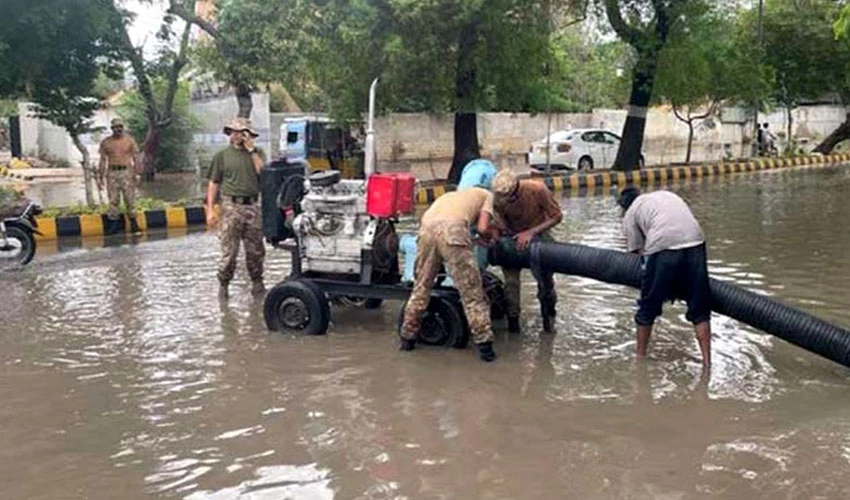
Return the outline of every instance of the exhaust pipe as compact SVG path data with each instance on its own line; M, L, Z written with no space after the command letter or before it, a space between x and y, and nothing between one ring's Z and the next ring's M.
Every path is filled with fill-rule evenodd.
M376 156L374 130L374 111L376 86L379 79L375 78L370 86L369 99L368 119L365 143L365 148L364 173L367 179L371 175L376 172Z

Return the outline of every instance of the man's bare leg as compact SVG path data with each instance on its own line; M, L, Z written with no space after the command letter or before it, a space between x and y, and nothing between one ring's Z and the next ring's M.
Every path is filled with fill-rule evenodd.
M651 325L637 325L637 343L635 352L638 359L645 358L647 353L648 345L653 326Z
M710 321L705 321L694 325L696 336L702 356L703 367L710 367L711 363L711 349L710 345L711 339Z

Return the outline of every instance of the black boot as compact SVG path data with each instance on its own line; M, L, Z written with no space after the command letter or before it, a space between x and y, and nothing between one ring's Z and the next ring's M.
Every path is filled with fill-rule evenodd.
M543 317L543 331L546 333L553 333L554 327L554 320L555 320L554 316L548 316L548 315Z
M413 339L401 339L399 347L399 350L404 351L412 351L415 347L415 340Z
M520 333L520 324L518 316L507 316L508 332L511 333Z
M133 234L141 234L141 231L138 225L135 215L130 215L128 216L130 223L130 227L132 235Z
M106 235L114 235L120 232L122 228L121 223L121 219L114 219L106 218L106 225L105 229L106 231Z
M478 355L481 360L485 362L491 362L495 360L497 356L492 346L492 342L486 342L477 344Z

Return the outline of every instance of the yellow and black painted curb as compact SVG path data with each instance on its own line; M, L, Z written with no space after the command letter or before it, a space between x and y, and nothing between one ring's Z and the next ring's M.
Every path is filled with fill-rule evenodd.
M25 171L23 171L12 169L5 165L0 165L0 177L5 177L17 180L24 181L28 181L33 179L33 177L26 175Z
M676 182L743 173L764 171L803 166L827 166L850 162L850 154L834 154L832 155L816 155L785 158L767 158L726 162L721 161L701 164L680 166L664 165L625 172L608 170L596 172L584 172L561 176L537 176L524 178L533 178L542 182L552 191L557 193L584 190L592 191L598 188L623 187L630 185L650 186ZM429 205L440 196L456 188L452 185L436 185L417 189L416 197L417 205Z
M38 229L42 234L37 236L37 240L53 240L66 237L81 237L102 236L106 234L108 226L107 214L92 214L55 217L37 217ZM206 210L202 205L192 207L176 207L157 210L150 210L137 213L137 222L141 230L165 228L166 229L183 228L206 225ZM130 223L125 214L120 220L121 227L119 233L125 233L129 231Z
M597 190L630 185L650 186L711 178L741 173L765 171L793 167L808 166L812 167L836 165L850 162L850 154L811 156L730 162L721 162L682 166L662 166L625 172L615 171L604 171L588 173L575 173L565 176L533 177L544 183L552 191L558 193L584 192L591 193ZM38 217L38 228L42 235L36 236L38 240L47 241L70 237L96 237L106 235L108 217L104 214L93 214L56 217ZM206 226L205 206L188 207L176 207L138 212L137 221L143 232L152 229L166 229L171 232L176 229ZM417 189L416 204L422 206L428 205L448 191L454 190L454 186L436 185ZM121 232L129 233L129 221L125 215L121 220Z

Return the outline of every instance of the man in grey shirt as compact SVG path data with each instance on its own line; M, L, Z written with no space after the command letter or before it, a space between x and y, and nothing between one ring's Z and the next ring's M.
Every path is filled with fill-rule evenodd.
M661 314L663 301L680 297L687 302L688 308L685 318L693 324L701 352L704 367L710 367L710 315L711 297L706 259L706 248L704 234L686 203L677 195L668 191L658 191L642 195L635 187L628 187L622 191L617 203L624 209L623 227L629 251L641 255L641 294L635 319L637 326L637 339L636 354L639 359L645 357L654 321Z

